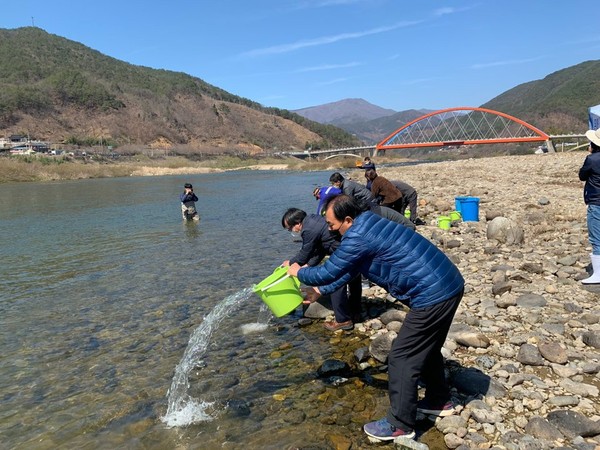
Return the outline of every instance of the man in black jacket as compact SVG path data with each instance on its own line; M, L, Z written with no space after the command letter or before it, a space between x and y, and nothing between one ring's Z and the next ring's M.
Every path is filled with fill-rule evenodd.
M356 199L363 211L369 209L369 204L377 204L376 200L371 191L365 187L365 186L354 181L345 179L339 172L336 172L331 175L329 180L332 185L342 190L343 193Z
M284 262L284 266L297 263L301 266L307 265L312 267L318 265L326 255L331 255L340 244L341 238L339 234L329 231L328 226L323 216L315 214L308 215L305 211L295 208L289 208L282 217L282 227L293 233L300 233L302 240L302 247L295 256ZM331 294L331 301L335 317L335 321L325 322L324 327L331 331L353 329L354 322L360 321L361 302L362 294L361 277L357 276L347 284L343 286Z

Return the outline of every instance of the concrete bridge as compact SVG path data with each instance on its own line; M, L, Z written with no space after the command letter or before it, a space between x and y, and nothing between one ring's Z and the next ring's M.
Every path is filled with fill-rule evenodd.
M397 150L424 147L445 147L469 145L518 143L537 143L549 153L555 153L558 140L563 152L565 140L585 139L585 134L557 135L549 135L532 125L513 116L485 108L457 107L432 112L410 122L396 130L376 145L370 146L315 150L306 150L302 152L285 152L280 154L306 159L314 158L323 160L343 156L349 156L359 158L384 154L386 150ZM584 143L573 148L573 143L569 141L570 151L587 145L587 139Z

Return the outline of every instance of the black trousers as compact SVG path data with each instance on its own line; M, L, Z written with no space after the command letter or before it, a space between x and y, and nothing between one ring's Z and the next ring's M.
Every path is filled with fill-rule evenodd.
M406 208L408 207L411 215L410 217L411 221L415 221L417 218L417 192L415 191L410 194L410 195L402 197L403 201L400 213L404 215Z
M382 203L381 206L384 206L392 209L402 214L403 214L402 206L403 204L403 197L400 197L399 199L392 203Z
M359 275L352 280L346 285L335 291L330 296L336 322L345 322L352 319L361 312L362 287L361 280L361 276Z
M419 378L426 384L425 398L434 405L442 405L449 400L449 389L445 379L444 364L441 349L446 338L454 316L463 295L462 292L452 298L426 308L412 309L408 313L398 334L392 345L388 358L388 369L389 381L388 388L390 403L390 409L387 416L388 421L396 427L406 431L414 430L416 419L418 395L418 382Z

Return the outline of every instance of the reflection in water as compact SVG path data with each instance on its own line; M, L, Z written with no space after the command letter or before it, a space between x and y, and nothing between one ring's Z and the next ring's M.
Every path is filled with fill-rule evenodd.
M200 221L186 220L184 220L183 222L182 220L183 228L187 237L192 239L197 237L201 235L200 226Z

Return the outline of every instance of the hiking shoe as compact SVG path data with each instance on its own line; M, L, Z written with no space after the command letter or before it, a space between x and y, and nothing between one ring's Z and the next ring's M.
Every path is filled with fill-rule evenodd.
M414 439L415 435L415 431L404 431L394 426L388 422L386 418L384 418L377 421L366 424L363 428L364 432L369 436L382 441L393 440L398 437L404 437L410 439Z
M450 401L449 401L442 405L435 405L431 404L424 399L417 402L417 410L423 414L427 414L436 415L442 417L453 415L456 411L454 404Z
M415 227L416 226L426 225L426 222L419 218L418 218L416 219L415 219L413 223L414 223Z
M354 325L352 321L353 320L349 320L344 322L338 322L334 320L333 321L329 321L324 323L324 326L328 331L346 330L346 331L354 329Z

